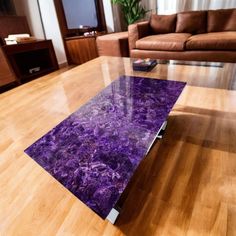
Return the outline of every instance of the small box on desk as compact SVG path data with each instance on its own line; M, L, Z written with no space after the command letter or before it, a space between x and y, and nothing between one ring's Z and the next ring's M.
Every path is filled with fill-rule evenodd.
M133 62L133 70L138 71L149 71L153 69L157 64L157 61L154 59L139 59L134 61Z

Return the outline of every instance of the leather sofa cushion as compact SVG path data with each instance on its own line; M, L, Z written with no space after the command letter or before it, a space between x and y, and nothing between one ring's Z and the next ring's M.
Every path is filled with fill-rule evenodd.
M97 47L99 56L104 56L102 55L109 56L122 56L124 57L129 56L128 36L128 32L118 32L120 33L105 34L107 35L98 36L96 40Z
M168 33L170 34L153 35L142 38L137 41L136 42L136 47L137 49L148 50L154 50L173 51L183 51L185 48L185 43L187 40L191 35L192 34L186 33Z
M188 40L186 44L186 49L189 50L236 50L236 32L213 32L215 33L210 33L202 34L191 36Z
M171 33L175 32L176 24L176 19L177 15L176 14L168 15L158 15L152 14L150 20L150 25L152 32L152 33L156 34L160 34Z
M207 31L210 32L232 31L236 31L236 9L223 9L221 10L209 10L208 13L208 24Z
M195 34L204 33L206 32L207 24L207 12L205 11L193 11L191 12L186 12L178 13L177 15L176 32L181 33L188 33Z

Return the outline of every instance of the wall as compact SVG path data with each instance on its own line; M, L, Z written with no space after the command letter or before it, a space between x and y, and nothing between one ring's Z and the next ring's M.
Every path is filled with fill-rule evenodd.
M222 9L232 8L236 8L236 0L187 0L173 0L169 1L163 0L158 0L158 13L161 14L170 14L183 11L195 10Z
M119 4L115 4L113 5L111 4L111 0L103 0L104 9L106 21L108 32L116 32L123 31L127 29L127 26L124 20L123 14L121 12L121 8ZM145 18L148 19L152 13L156 13L157 7L157 1L159 0L141 0L141 3L148 12Z
M27 18L28 22L32 35L39 39L45 39L44 33L40 17L40 15L37 0L14 0L14 2L16 10L17 15L25 15Z
M63 64L67 62L64 46L60 30L59 25L53 0L38 0L40 8L42 18L43 26L44 24L44 29L46 36L47 39L52 39L57 58L59 65Z
M106 23L108 33L109 32L114 32L114 22L112 8L111 4L111 0L103 0L104 11Z

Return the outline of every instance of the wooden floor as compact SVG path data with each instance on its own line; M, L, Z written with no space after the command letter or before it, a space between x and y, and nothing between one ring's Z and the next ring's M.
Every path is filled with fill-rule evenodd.
M236 235L236 65L232 64L197 65L193 66L189 65L168 64L158 65L151 73L134 73L131 68L129 59L113 58L102 57L63 73L59 71L16 88L0 95L0 236L29 236L33 235L40 236L104 235L109 236L127 235L142 236L194 235L231 236ZM130 75L139 75L164 79L186 81L188 84L170 115L166 133L163 139L157 142L151 152L138 169L130 186L130 192L126 200L120 217L115 226L103 220L82 203L22 151L26 148L100 91L118 76L123 74Z

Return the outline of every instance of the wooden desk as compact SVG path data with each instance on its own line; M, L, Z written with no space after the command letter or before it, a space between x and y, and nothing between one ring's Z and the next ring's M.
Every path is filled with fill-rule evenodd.
M51 40L37 40L39 41L28 43L17 44L11 45L4 45L2 48L16 76L19 80L19 82L24 82L24 80L36 78L56 70L58 69L58 63L56 58L54 49Z

